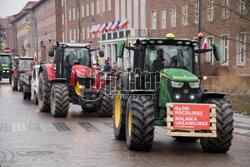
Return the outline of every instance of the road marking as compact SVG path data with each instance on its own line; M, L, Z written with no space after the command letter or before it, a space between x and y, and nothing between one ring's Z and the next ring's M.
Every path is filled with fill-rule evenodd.
M15 132L19 132L26 131L26 126L24 122L12 122L12 131Z
M82 126L85 130L90 131L99 131L97 128L90 123L88 122L79 122L79 125Z
M60 131L71 131L71 129L63 122L55 122L53 123L52 123L57 130Z

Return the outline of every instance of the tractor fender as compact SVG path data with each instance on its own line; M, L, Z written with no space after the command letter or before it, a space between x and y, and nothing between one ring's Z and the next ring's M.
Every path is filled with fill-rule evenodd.
M39 73L40 75L40 72L44 72L45 77L46 81L46 82L50 81L55 78L54 66L53 68L52 64L44 64L40 66Z
M64 78L55 78L51 80L51 85L55 83L68 83L68 80Z
M201 95L201 100L209 98L223 98L226 94L227 93L219 92L203 92Z

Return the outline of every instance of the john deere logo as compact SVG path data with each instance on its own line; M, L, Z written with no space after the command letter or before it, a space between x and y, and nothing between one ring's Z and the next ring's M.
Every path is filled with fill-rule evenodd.
M189 92L189 90L188 89L184 89L183 92L184 94L188 94Z

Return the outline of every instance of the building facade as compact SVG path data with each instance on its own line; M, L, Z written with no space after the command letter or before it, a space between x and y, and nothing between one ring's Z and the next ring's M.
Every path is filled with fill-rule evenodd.
M176 38L182 38L197 39L198 32L199 4L198 0L101 0L39 0L31 9L32 13L27 18L27 14L22 14L11 23L17 28L18 53L21 54L23 50L32 55L38 54L43 60L47 60L47 55L52 43L57 41L68 42L77 42L86 43L91 41L95 47L100 47L105 53L105 58L110 57L111 65L115 62L121 67L126 68L130 66L129 60L134 58L132 53L131 58L127 51L123 59L117 58L119 48L118 43L125 40L129 34L131 42L139 38L153 38L157 37L164 38L167 33L173 33ZM250 75L250 61L249 46L250 48L249 35L250 30L249 23L249 1L245 0L208 0L202 1L201 16L202 31L207 39L209 48L213 42L221 45L222 59L219 63L215 61L212 53L202 54L202 66L207 75L216 75L219 70L223 70L232 71L239 75ZM109 31L101 33L92 33L93 26L117 22L119 20L121 23L125 18L130 22L125 28L114 31ZM24 32L24 27L28 24L35 31ZM29 45L30 52L24 47ZM98 57L98 51L94 54ZM28 20L33 20L34 24Z

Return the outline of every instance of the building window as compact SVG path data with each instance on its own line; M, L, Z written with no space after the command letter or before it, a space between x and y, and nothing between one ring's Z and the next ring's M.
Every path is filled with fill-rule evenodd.
M221 5L223 5L222 9L223 7L222 14L223 18L229 18L230 10L229 11L230 5L230 0L223 0L223 4Z
M89 26L89 25L87 25L87 39L91 38L90 37Z
M214 12L214 0L209 0L208 14L208 21L212 21L213 20Z
M70 28L69 33L70 38L69 38L71 43L72 39L72 30Z
M245 0L240 0L240 13L241 15L245 15L247 13L246 10L246 4Z
M64 0L61 0L61 4L63 7L64 3Z
M206 55L206 62L214 64L213 63L213 52L207 52ZM214 37L210 36L208 37L207 38L207 49L212 49L212 45L214 40Z
M196 1L194 3L194 23L197 24L198 24L199 20L199 3L200 2Z
M102 12L105 12L105 1L107 0L102 0Z
M162 18L162 29L165 29L166 27L166 10L164 8L161 12Z
M62 14L62 25L64 25L64 14Z
M94 1L91 1L91 15L94 15Z
M246 40L247 36L246 32L241 32L243 33L237 33L237 37L236 41L237 39L236 54L237 52L236 57L236 65L239 66L245 66L246 64Z
M108 10L111 11L111 0L108 0Z
M69 9L69 21L71 21L71 9Z
M99 0L96 0L96 13L99 14L100 10L100 4Z
M85 29L86 28L82 27L82 39L85 40Z
M63 31L62 36L62 41L65 42L65 35Z
M171 25L172 27L176 27L176 7L172 7L172 14Z
M74 35L73 40L76 41L76 29L74 29Z
M188 25L188 4L184 4L182 7L183 13L183 23L184 27L186 25Z
M228 66L229 64L229 38L228 40L229 36L228 34L224 35L221 35L221 51L222 57L221 62L220 62L222 66Z
M73 20L75 20L76 19L75 14L75 8L74 6L72 12L73 10Z
M84 17L84 11L85 13L84 6L83 4L81 8L82 12L81 10L82 18Z
M86 3L86 16L89 16L89 3Z
M156 11L152 11L152 29L154 29L155 31L156 27Z

